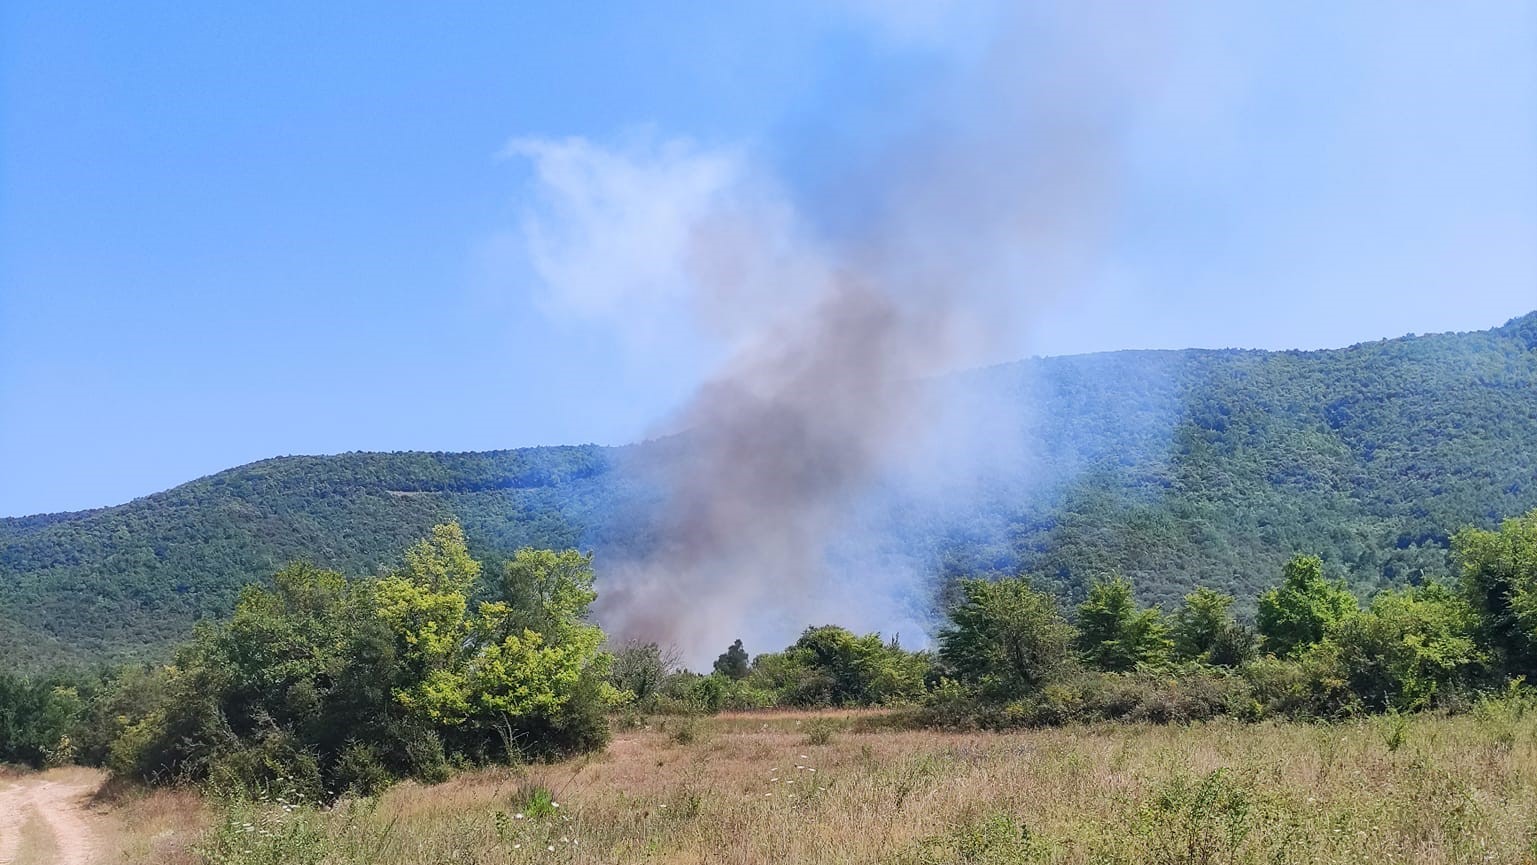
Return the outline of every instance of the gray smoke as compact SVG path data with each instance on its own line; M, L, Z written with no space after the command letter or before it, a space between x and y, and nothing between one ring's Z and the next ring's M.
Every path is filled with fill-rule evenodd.
M554 296L612 316L638 345L655 345L686 320L717 337L723 365L659 431L679 433L655 464L663 494L649 551L635 560L600 562L600 619L617 636L676 645L690 663L706 660L737 636L771 649L817 618L890 631L920 580L894 562L841 555L835 573L829 552L847 536L858 499L897 462L913 458L942 410L917 383L949 370L1007 355L1032 306L1084 268L1115 205L1118 117L1149 67L1129 44L1105 44L1095 15L1079 11L1068 19L1015 13L967 18L942 40L903 48L927 74L862 109L903 119L875 139L829 146L812 179L789 185L748 151L704 148L687 141L644 142L615 152L582 141L514 143L513 150L534 160L547 202L525 228L539 269ZM1123 21L1114 32L1149 33Z

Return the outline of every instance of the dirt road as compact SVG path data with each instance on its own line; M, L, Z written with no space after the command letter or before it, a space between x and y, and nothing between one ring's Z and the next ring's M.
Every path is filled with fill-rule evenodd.
M99 819L88 809L88 799L101 783L100 774L87 770L67 769L0 780L0 865L97 865L98 839L93 827Z

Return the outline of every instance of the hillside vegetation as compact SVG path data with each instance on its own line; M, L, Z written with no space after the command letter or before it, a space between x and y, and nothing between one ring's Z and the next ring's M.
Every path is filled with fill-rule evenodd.
M968 573L1032 571L1076 603L1094 579L1119 571L1133 580L1143 600L1171 607L1195 585L1218 587L1245 602L1257 596L1295 552L1313 553L1364 598L1378 588L1447 575L1447 533L1468 524L1488 527L1537 507L1537 312L1490 331L1403 338L1317 352L1210 351L1128 352L1026 361L952 377L934 385L974 415L987 447L964 465L974 475L940 505L899 481L886 486L867 520L939 581ZM230 470L113 508L0 520L0 651L13 669L98 659L164 655L202 618L229 615L241 586L267 578L295 558L350 574L371 574L398 565L398 552L442 522L462 523L474 554L494 566L521 546L592 549L601 575L604 559L648 543L640 515L654 491L640 467L686 457L687 449L663 442L622 448L558 447L467 454L405 453L276 458Z

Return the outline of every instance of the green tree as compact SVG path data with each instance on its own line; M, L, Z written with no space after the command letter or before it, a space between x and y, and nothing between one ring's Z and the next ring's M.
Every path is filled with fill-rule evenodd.
M1359 609L1358 603L1341 581L1327 581L1323 575L1323 563L1318 557L1297 555L1285 565L1282 583L1262 594L1258 600L1256 622L1266 649L1280 657L1294 656L1306 648L1323 640L1332 627Z
M809 627L794 644L786 649L775 671L781 678L776 684L786 702L804 706L831 705L877 705L904 702L921 696L929 663L926 654L905 652L896 641L886 642L876 633L858 636L840 626ZM760 656L765 662L765 670L775 666L777 659Z
M1170 633L1174 657L1181 661L1193 661L1220 666L1236 667L1248 660L1253 652L1253 637L1250 631L1236 621L1231 611L1234 601L1233 597L1206 587L1199 587L1185 597L1182 606L1175 612Z
M74 756L68 733L81 710L81 702L75 690L68 686L42 679L28 679L0 672L0 763L8 762L21 763L37 768L51 763L67 761Z
M1130 670L1141 664L1166 660L1170 649L1170 641L1160 611L1155 608L1137 609L1131 583L1125 577L1117 576L1107 580L1096 580L1091 586L1086 599L1077 609L1078 647L1087 662L1097 669L1117 672Z
M1347 617L1336 624L1320 649L1338 665L1339 677L1367 710L1416 709L1427 706L1439 695L1466 684L1485 658L1475 642L1477 618L1467 601L1439 583L1416 588L1384 591L1375 597L1367 611Z
M734 680L741 680L746 678L750 671L750 659L741 639L737 639L715 661L713 667L714 671Z
M157 697L119 727L107 758L115 771L148 780L207 780L255 788L278 783L315 797L351 788L367 794L394 777L410 776L432 781L443 777L450 760L474 763L527 754L558 754L597 747L607 735L605 712L611 696L602 631L585 620L593 596L590 559L574 552L521 550L507 568L509 577L471 612L469 598L479 591L480 564L470 556L458 526L444 525L406 552L403 565L381 579L353 579L298 563L276 574L271 588L248 587L228 623L204 626L150 685ZM120 689L101 709L134 705Z
M1523 516L1504 521L1497 532L1468 528L1455 535L1452 540L1453 553L1459 569L1463 594L1479 616L1481 636L1493 650L1504 673L1509 676L1520 675L1537 678L1537 510Z
M429 777L442 770L441 760L424 761L409 746L430 733L410 720L393 695L405 674L398 665L394 635L377 613L373 581L349 579L299 562L275 574L271 587L246 587L229 622L203 627L158 677L126 676L107 704L139 713L139 717L123 725L108 754L114 771L150 781L216 778L219 782L261 787L283 778L309 796L348 787L351 780L337 774L338 761L350 743L362 744L389 766L389 774ZM156 696L154 702L144 706L130 689L142 689Z
M506 564L493 592L493 600L506 606L505 627L511 632L527 629L548 635L557 640L569 631L591 627L586 621L590 607L598 596L593 584L593 557L574 550L559 551L521 547Z
M670 677L678 667L677 656L670 652L664 652L657 643L634 643L623 646L613 653L610 676L610 683L618 690L628 694L633 704L642 708L650 708L661 695Z
M960 601L949 611L949 623L938 632L939 656L949 673L988 698L1010 699L1034 693L1059 675L1070 664L1075 628L1064 619L1053 596L1036 590L1023 577L993 581L974 579L959 582Z
M466 652L470 624L467 618L468 599L480 575L482 566L469 555L462 529L456 524L434 526L431 535L406 551L403 566L379 581L376 589L378 615L397 635L401 660L408 666L409 674L395 695L399 702L433 723L458 723L470 710L465 682L460 670Z

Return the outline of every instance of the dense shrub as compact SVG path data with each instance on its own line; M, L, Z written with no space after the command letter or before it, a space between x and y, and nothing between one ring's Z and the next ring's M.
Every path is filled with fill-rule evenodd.
M74 758L74 748L69 735L81 710L80 699L75 689L69 685L46 679L30 679L0 672L0 762L15 762L37 767L69 761Z
M968 580L960 584L961 600L950 610L950 621L939 633L939 657L947 674L990 699L1005 700L1038 691L1071 666L1075 629L1061 614L1055 599L1021 578L994 581Z
M282 786L310 799L325 799L346 790L375 792L396 777L441 780L453 763L557 756L600 748L608 733L606 714L614 696L600 630L584 621L592 600L590 560L573 552L520 551L489 588L481 583L481 565L469 556L458 528L449 524L406 552L404 566L380 579L353 579L298 563L275 576L272 588L248 587L229 622L203 627L169 667L155 674L127 673L90 713L99 728L117 729L103 750L99 733L92 743L115 772L148 781L198 779L229 789L264 791ZM472 611L468 598L477 594L487 597Z
M1322 561L1316 556L1298 555L1286 564L1281 584L1263 593L1258 599L1256 622L1266 650L1280 656L1294 656L1322 640L1332 628L1358 609L1357 601L1340 581L1331 582L1324 578Z
M1135 602L1130 581L1119 576L1106 580L1097 580L1090 587L1087 599L1077 608L1077 645L1085 662L1096 669L1123 672L1144 664L1155 664L1167 659L1172 647L1161 613L1157 608L1139 609Z

